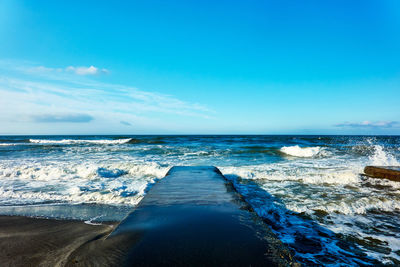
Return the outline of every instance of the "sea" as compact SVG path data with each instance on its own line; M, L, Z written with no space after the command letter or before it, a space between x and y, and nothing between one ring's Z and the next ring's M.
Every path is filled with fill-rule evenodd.
M400 136L362 136L236 135L194 135L176 136L149 135L145 136L0 136L0 214L82 220L90 224L121 220L133 209L153 185L162 178L173 165L212 165L218 167L227 179L231 181L236 189L279 238L289 247L297 260L307 266L339 266L400 265L400 182L370 178L362 174L366 165L400 166Z

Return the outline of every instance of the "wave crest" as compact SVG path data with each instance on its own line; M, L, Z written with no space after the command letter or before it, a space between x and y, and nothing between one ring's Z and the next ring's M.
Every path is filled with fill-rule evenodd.
M321 154L323 150L322 148L318 146L316 147L305 147L303 148L297 145L293 146L285 146L280 149L281 152L287 155L297 157L314 157Z
M170 166L162 166L156 163L113 163L105 164L93 162L72 164L68 162L63 163L59 162L57 164L47 163L23 163L19 166L11 165L0 165L0 205L38 204L43 203L90 203L114 205L136 205L141 199L152 185L159 179L163 178L168 170Z
M127 139L123 139L107 140L109 139L98 140L70 139L55 140L37 139L29 139L30 144L31 143L40 144L102 144L106 145L111 144L123 144L132 143L134 139L130 138L125 138Z

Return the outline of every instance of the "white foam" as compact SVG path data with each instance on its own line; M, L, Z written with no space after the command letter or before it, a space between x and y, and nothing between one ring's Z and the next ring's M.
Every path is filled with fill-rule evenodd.
M293 211L300 213L304 212L311 215L314 211L319 210L324 211L330 214L334 213L338 213L347 215L364 214L371 210L377 211L392 212L397 210L400 211L400 205L399 201L380 198L378 197L363 197L359 199L355 199L344 201L339 202L325 201L320 201L319 205L313 201L310 201L309 205L304 205L305 203L300 204L295 204L295 203L287 205L287 208Z
M56 140L36 139L30 139L28 140L32 143L41 144L86 144L84 143L91 144L105 144L103 145L112 144L124 144L129 142L133 139L131 138L126 138L126 139L106 140L108 139L100 140L94 140L74 139L68 139Z
M388 257L400 260L400 255L397 254L396 251L400 250L400 241L399 234L394 232L378 232L364 231L364 229L370 229L372 225L376 226L377 222L372 219L362 215L348 215L334 213L330 215L331 224L326 225L329 229L335 232L339 232L343 234L348 235L361 240L363 239L367 242L369 242L373 239L381 241L381 246L383 246L390 249L392 251L385 253L380 253L379 251L367 250L363 251L371 257L376 259L385 264L392 265L394 264ZM392 227L396 227L394 224Z
M12 143L0 143L0 146L15 146L20 144Z
M359 167L344 169L322 168L314 168L318 165L312 166L302 166L299 164L293 164L289 161L284 163L268 164L237 167L220 167L221 171L225 174L232 174L237 175L245 179L263 180L270 181L277 181L281 182L294 181L309 184L321 185L325 184L342 185L355 184L360 182L361 178L359 174L361 170Z
M58 192L43 192L23 191L5 190L0 187L0 204L5 205L24 205L29 204L52 203L66 203L75 204L88 203L118 205L129 205L134 206L138 204L144 195L143 190L136 195L129 197L122 196L117 193L111 192L87 192L76 190L68 190L63 194ZM75 193L71 195L71 191L75 191Z
M94 225L99 226L97 225L102 225L102 223L97 223L93 222L93 221L98 219L104 216L102 215L98 215L100 216L96 216L92 218L91 218L88 220L84 221L85 224Z
M154 162L148 163L117 162L104 164L103 161L97 162L92 162L88 160L88 162L39 162L21 162L18 164L0 164L0 203L9 205L12 204L24 204L50 202L51 203L90 203L118 205L118 204L135 206L145 194L147 189L158 179L164 177L169 167L163 167Z
M297 145L293 146L285 146L280 149L280 151L288 155L296 157L314 157L321 153L322 149L321 147L305 147L303 148Z

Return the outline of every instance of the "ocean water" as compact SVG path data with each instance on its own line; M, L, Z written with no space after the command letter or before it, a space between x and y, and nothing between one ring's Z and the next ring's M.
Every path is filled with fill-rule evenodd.
M400 265L400 183L361 176L365 165L400 166L400 137L395 136L158 136L4 136L0 139L0 214L80 219L92 224L107 220L119 220L126 216L157 180L162 179L170 167L177 165L213 165L218 167L227 178L231 180L237 190L279 237L293 252L297 260L307 265L321 265L348 266L385 264Z

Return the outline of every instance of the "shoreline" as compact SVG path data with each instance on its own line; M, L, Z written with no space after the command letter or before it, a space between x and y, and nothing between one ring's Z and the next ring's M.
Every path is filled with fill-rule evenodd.
M105 222L101 224L91 224L86 221L55 219L15 216L0 216L0 262L5 266L299 266L290 251L272 232L269 228L243 200L217 168L210 166L180 166L171 168L165 177L154 186L131 213L121 221Z

